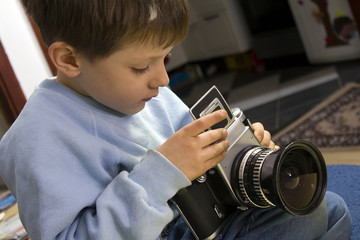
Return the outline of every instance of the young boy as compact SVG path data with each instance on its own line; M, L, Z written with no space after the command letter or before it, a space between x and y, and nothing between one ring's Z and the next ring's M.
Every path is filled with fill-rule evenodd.
M226 117L225 111L218 111L193 122L186 107L166 86L169 81L163 62L172 47L185 37L189 21L189 14L186 0L65 0L61 1L23 0L23 4L40 28L45 42L49 47L49 55L58 72L56 78L48 79L41 83L30 98L15 123L3 138L0 145L1 161L0 174L17 199L21 218L26 229L32 239L157 239L168 223L173 221L167 239L193 239L189 229L168 202L180 189L190 185L193 180L224 159L228 145L226 129L203 131ZM336 194L327 194L326 199L314 213L306 217L294 217L276 208L239 211L229 225L218 235L217 239L312 239L324 237L324 239L348 239L351 231L351 220L345 204ZM260 124L254 124L255 134L263 146L274 148L270 135Z

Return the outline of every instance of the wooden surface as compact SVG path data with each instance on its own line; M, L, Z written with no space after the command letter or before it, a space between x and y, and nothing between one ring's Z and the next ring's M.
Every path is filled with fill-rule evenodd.
M339 151L327 152L323 152L323 155L326 162L326 164L330 165L345 164L356 165L360 165L360 148L359 150L347 151Z

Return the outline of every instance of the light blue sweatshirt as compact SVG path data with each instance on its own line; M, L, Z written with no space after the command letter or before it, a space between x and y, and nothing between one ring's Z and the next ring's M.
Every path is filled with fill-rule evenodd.
M41 83L30 98L18 118L0 142L0 174L17 199L22 222L32 239L94 239L98 240L117 239L156 239L166 224L172 220L174 214L167 202L180 189L191 184L185 175L155 149L180 128L192 121L187 107L168 88L161 88L158 96L150 101L142 111L134 115L124 115L108 108L90 98L81 95L53 80L49 79Z

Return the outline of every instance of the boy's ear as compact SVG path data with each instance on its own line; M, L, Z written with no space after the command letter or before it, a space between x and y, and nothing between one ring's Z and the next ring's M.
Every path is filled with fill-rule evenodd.
M64 74L69 77L75 77L79 75L80 74L80 70L79 57L76 55L75 50L73 47L63 42L54 42L49 48L48 50L49 56L55 67Z

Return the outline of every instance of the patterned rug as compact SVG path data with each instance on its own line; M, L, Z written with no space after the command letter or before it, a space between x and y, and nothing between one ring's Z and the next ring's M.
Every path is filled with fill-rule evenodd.
M304 139L312 142L320 148L322 152L330 151L359 150L360 148L360 84L354 83L350 83L333 94L324 101L315 107L303 116L273 136L274 141L280 146L282 146L294 140L300 139Z

